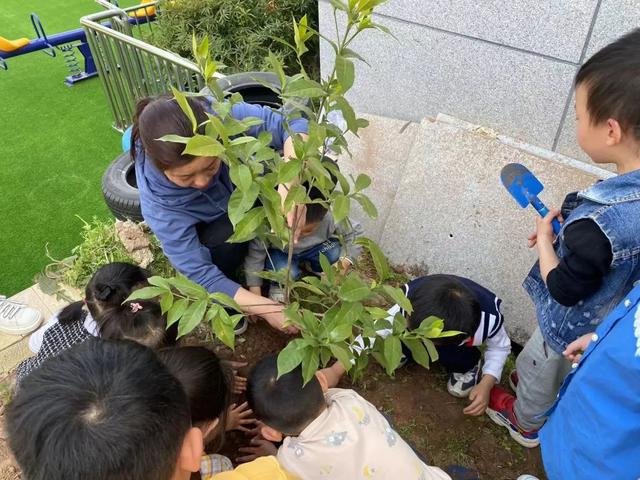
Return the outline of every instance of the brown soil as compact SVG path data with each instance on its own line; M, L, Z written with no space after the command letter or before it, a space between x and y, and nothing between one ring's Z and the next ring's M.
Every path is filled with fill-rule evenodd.
M487 417L468 417L461 413L467 402L450 396L446 390L446 372L435 364L429 371L417 365L408 365L397 372L395 378L389 378L377 364L371 364L362 381L352 385L350 378L344 378L340 384L341 388L353 388L391 419L397 431L431 464L442 467L455 464L477 469L482 479L493 480L514 480L520 475L528 473L545 479L539 448L527 449L520 446L511 439L506 430L497 426ZM288 339L270 329L263 321L250 327L233 355L235 360L247 361L250 365L264 356L282 350ZM231 434L228 438L223 453L234 459L236 455L236 448L246 443L246 438L239 434ZM224 347L218 347L220 356L230 356L232 352Z
M397 431L431 464L443 467L455 464L477 469L482 479L493 480L515 480L520 474L529 473L545 479L539 449L526 449L516 444L504 429L496 426L486 417L472 418L461 414L466 401L451 397L446 391L446 373L436 365L428 371L416 365L409 365L399 370L394 378L389 378L378 365L371 364L363 380L354 385L349 378L343 379L339 387L354 389L376 406L391 419ZM284 347L288 339L274 331L263 322L250 326L246 334L239 338L235 353L220 344L215 347L221 357L248 362L249 366L268 354L276 353ZM7 447L4 429L0 427L0 480L20 480L19 471L12 460ZM239 433L231 433L222 452L234 460L238 446L244 445L248 439ZM11 378L2 380L3 394L0 400L0 426L4 423L4 405Z

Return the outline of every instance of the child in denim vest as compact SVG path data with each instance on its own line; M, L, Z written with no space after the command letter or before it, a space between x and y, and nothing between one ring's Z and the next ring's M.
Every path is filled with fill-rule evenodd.
M514 439L523 446L533 447L539 444L537 431L545 422L545 414L553 404L561 383L573 366L563 355L563 350L578 337L594 331L599 324L640 278L640 30L635 30L598 52L580 68L575 81L576 95L577 140L582 149L598 164L611 163L616 165L618 175L598 183L585 190L567 197L562 212L553 209L544 219L536 219L536 230L529 238L529 247L537 247L539 259L524 282L524 287L535 304L539 326L525 346L516 363L516 370L510 378L516 397L496 387L492 392L488 414L497 423L507 428ZM555 238L551 223L557 216L563 223L561 233Z

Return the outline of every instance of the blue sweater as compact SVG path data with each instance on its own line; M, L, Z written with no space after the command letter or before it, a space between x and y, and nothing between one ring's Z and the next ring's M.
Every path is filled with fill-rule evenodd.
M223 164L208 186L202 190L177 186L164 175L142 151L137 156L135 166L137 184L140 195L141 209L145 220L159 240L165 254L176 269L191 280L201 285L210 292L221 292L233 297L241 286L227 278L212 262L210 252L199 240L196 230L196 225L203 222L209 223L227 214L228 201L235 187L231 182L227 165ZM285 127L284 116L266 107L244 103L239 103L232 107L232 116L239 120L248 117L256 117L263 120L263 124L249 128L247 135L256 136L265 130L272 134L272 147L280 151L289 135ZM291 121L288 126L293 133L306 133L308 129L308 120L300 118Z

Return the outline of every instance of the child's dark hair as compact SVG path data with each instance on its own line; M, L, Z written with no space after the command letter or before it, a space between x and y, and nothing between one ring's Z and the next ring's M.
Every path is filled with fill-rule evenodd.
M415 286L409 292L408 297L413 307L413 312L408 319L408 326L410 330L418 328L423 320L431 316L438 317L444 321L444 329L450 331L459 331L464 333L457 336L440 339L434 339L434 343L442 345L457 345L466 338L474 335L479 325L481 313L480 306L473 292L460 281L448 275L435 274L426 276Z
M277 361L277 355L272 355L261 360L252 370L248 378L247 391L247 398L256 418L268 426L288 435L298 435L310 423L316 418L325 404L324 397L320 383L315 377L304 386L301 366L282 376L278 380Z
M640 140L640 29L635 29L597 52L579 69L575 81L576 86L583 85L587 87L587 109L593 124L598 124L612 118L618 121L623 131L632 133L635 139Z
M311 203L306 205L306 224L310 224L320 222L324 219L328 210L327 206L321 203ZM333 172L333 170L339 170L337 163L331 157L324 156L321 160L322 164L329 170L332 181L334 185L338 182L337 176ZM314 186L309 190L309 198L312 200L320 200L327 201L327 198L320 189Z
M329 209L324 204L320 203L309 203L306 207L306 217L305 215L306 224L310 224L320 222L324 219ZM322 200L326 201L327 199L317 187L312 187L309 192L309 198L313 200Z
M90 339L49 359L23 380L6 413L9 444L26 478L30 480L91 478L97 480L168 480L172 478L184 438L190 428L190 417L188 400L182 386L150 349L132 342L112 342L96 339Z
M164 136L172 134L190 138L194 135L191 121L172 95L162 95L154 97L149 97L139 100L137 104L133 122L130 153L133 161L135 161L137 144L139 140L143 149L150 157L156 167L163 171L167 169L188 164L195 158L193 155L183 154L184 144L158 140ZM205 127L201 124L207 120L207 100L203 97L196 97L188 96L187 100L199 126L198 133L205 134Z
M232 372L223 366L214 352L202 346L185 346L181 347L163 349L158 352L159 357L169 370L181 383L189 399L192 424L196 426L204 426L218 418L217 436L208 444L215 451L222 447L226 425L227 409L231 402L233 376Z
M145 286L150 275L148 271L138 266L122 262L114 262L99 268L85 287L85 300L70 304L61 311L58 318L62 325L83 320L83 304L85 304L97 324L101 337L105 339L129 339L153 348L175 344L176 334L175 328L169 331L165 329L166 322L157 301L139 300L123 303L134 289Z

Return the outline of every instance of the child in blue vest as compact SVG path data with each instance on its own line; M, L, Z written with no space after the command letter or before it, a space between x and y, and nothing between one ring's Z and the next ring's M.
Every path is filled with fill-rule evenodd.
M635 30L598 52L581 67L575 81L576 91L577 140L583 150L598 164L611 163L616 165L618 176L599 182L576 195L568 195L561 214L555 209L543 219L537 219L536 232L529 237L529 247L537 246L539 259L524 282L524 287L535 304L539 326L525 346L516 363L516 374L510 377L517 393L515 398L499 388L493 389L488 414L496 423L507 428L514 439L523 446L533 447L539 444L537 431L545 422L545 414L554 403L561 384L572 365L562 354L569 344L584 334L592 332L640 278L640 30ZM556 238L550 224L555 217L564 219L561 233Z

